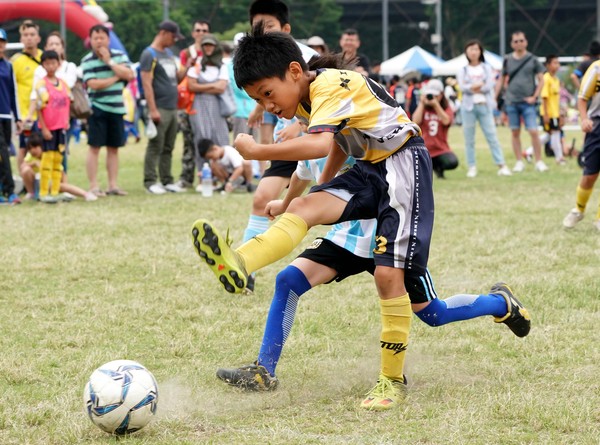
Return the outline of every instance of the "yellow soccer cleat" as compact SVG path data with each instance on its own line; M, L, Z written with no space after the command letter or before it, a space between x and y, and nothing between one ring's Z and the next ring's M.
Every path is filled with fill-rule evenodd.
M377 384L367 393L367 397L363 400L360 406L364 409L378 411L390 409L396 406L404 397L407 381L406 377L404 375L402 381L390 379L382 374L380 374Z
M197 253L208 265L228 293L241 293L245 290L247 282L247 274L243 265L243 261L230 246L231 242L228 238L220 236L216 230L207 221L199 219L192 225L192 233L193 243Z

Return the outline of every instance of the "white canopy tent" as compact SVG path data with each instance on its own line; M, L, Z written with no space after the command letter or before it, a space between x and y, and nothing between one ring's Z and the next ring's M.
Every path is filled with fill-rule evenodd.
M400 54L393 57L381 63L380 75L397 75L402 76L411 71L419 71L421 74L432 75L434 69L444 63L444 60L439 58L435 54L430 53L418 46L414 46Z
M459 56L449 60L439 65L433 69L433 76L456 76L459 70L468 64L467 59L464 53ZM503 60L502 57L492 52L485 50L484 52L484 56L486 63L490 64L494 69L498 70L502 69Z

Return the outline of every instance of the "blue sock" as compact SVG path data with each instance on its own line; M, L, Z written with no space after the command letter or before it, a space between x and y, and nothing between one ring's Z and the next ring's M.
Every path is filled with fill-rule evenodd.
M245 242L251 239L257 235L264 233L269 227L269 220L267 217L259 216L251 214L249 218L247 226L244 233L243 242Z
M505 299L500 295L493 294L485 295L472 295L460 294L441 300L437 298L433 299L427 307L420 311L415 313L422 321L431 326L438 326L457 321L466 320L487 315L502 317L507 314L507 304Z
M258 363L266 368L271 375L275 375L275 370L283 347L293 324L298 301L300 296L311 288L310 284L303 273L299 269L294 266L289 265L277 275L276 280L275 291L266 324L262 343L258 358Z

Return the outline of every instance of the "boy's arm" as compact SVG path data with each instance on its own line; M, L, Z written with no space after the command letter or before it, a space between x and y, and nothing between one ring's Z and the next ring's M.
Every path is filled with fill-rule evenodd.
M334 134L329 132L322 132L309 134L275 144L258 144L250 135L242 133L237 136L234 142L235 147L246 160L289 160L291 161L317 159L327 155L330 147L333 140Z
M344 163L348 157L346 153L342 151L338 144L332 141L330 150L324 167L319 179L318 184L322 184L327 182L334 178L338 173Z
M244 167L242 163L241 165L235 168L232 172L227 181L225 185L225 189L228 193L229 192L233 191L233 185L234 181L242 175L244 171Z

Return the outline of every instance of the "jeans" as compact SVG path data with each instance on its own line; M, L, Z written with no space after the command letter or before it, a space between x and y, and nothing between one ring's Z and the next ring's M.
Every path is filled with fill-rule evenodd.
M510 105L506 104L506 111L509 121L509 125L512 130L520 129L521 125L521 118L522 116L526 130L537 130L538 126L537 119L538 114L536 105L525 102L518 102Z
M475 154L475 130L476 122L479 121L482 130L487 141L492 154L493 159L496 165L505 165L503 153L498 140L495 123L492 110L485 104L475 104L472 110L468 111L461 107L461 111L463 122L462 126L464 135L466 158L468 166L472 167L476 165Z

